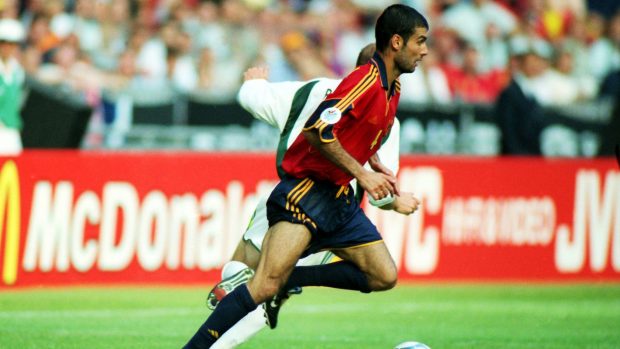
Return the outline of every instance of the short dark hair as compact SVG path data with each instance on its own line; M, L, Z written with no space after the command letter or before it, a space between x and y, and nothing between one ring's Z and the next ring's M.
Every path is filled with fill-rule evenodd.
M360 52L357 59L356 63L356 67L358 67L365 64L369 62L373 55L376 50L376 45L373 43L366 45Z
M386 8L377 20L375 28L375 38L378 51L383 51L388 45L393 35L397 34L401 36L406 43L413 33L416 28L425 27L428 31L429 27L428 22L424 16L412 7L400 4L395 4Z

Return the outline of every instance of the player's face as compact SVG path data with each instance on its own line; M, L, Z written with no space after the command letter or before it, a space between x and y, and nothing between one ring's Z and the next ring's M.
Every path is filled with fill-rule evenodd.
M402 73L411 73L414 71L418 64L428 52L426 41L427 41L427 29L423 27L418 27L410 37L408 41L396 52L395 59L396 66L400 71Z

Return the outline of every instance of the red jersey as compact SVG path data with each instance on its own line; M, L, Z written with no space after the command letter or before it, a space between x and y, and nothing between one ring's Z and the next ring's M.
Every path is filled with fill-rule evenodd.
M371 156L375 154L390 130L393 123L400 95L400 84L397 78L391 86L388 85L384 62L376 52L369 63L359 67L347 76L343 80L333 93L329 94L305 124L304 130L316 129L322 142L327 143L338 140L346 151L361 164L365 164ZM287 174L299 178L310 177L319 180L327 180L339 185L347 185L353 178L320 154L318 150L307 141L302 133L296 139L286 152L281 166Z

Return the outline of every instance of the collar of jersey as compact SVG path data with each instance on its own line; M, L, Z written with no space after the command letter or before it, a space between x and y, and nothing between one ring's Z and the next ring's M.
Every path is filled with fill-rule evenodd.
M379 71L381 80L381 84L384 90L389 90L393 96L396 90L395 88L396 80L393 82L392 87L388 86L388 82L386 69L385 64L383 60L376 50L371 60L371 63L376 66Z

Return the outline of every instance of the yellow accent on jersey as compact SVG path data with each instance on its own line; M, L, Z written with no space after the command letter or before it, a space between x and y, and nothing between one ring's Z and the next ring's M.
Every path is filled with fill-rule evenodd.
M373 149L374 147L377 143L383 131L381 130L379 130L379 131L371 145L370 149Z
M351 104L360 96L373 85L379 75L376 67L372 66L369 72L349 93L334 106L342 112L344 112L347 108Z

